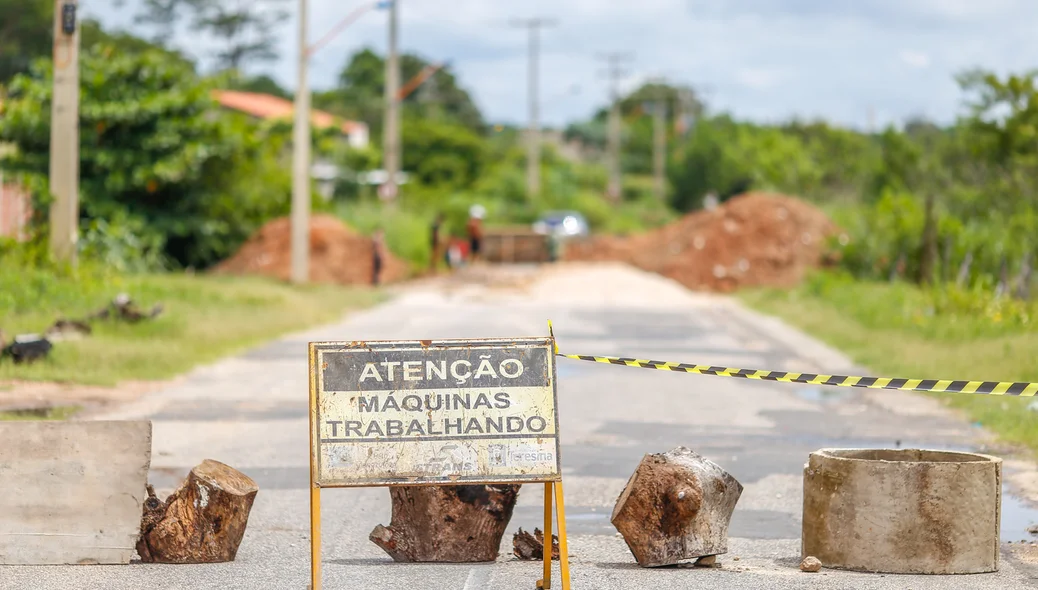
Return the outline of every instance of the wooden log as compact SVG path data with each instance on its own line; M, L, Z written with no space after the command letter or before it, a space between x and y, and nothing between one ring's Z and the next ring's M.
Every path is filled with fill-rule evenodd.
M211 460L206 460L193 469L178 489L164 502L156 497L152 488L148 486L149 497L145 502L137 548L141 561L149 563L211 563L233 561L245 531L248 519L258 488L252 479L225 464Z
M522 560L543 560L544 537L543 533L539 528L535 528L533 534L520 528L513 536L513 554L518 558ZM560 556L557 535L552 535L552 560L558 560Z
M520 485L500 485L426 486L391 486L392 514L390 526L377 525L368 538L398 562L483 562L496 560L502 538L512 515Z
M671 565L684 560L727 553L727 533L731 515L743 489L741 484L719 466L686 448L678 447L670 452L645 456L618 499L610 520L623 537L638 563L644 567Z

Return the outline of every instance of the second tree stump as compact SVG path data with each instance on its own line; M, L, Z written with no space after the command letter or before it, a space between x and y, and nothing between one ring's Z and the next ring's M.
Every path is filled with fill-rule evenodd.
M666 453L646 455L630 479L617 501L611 519L641 566L659 566L675 564L683 560L726 553L728 524L743 488L741 484L719 466L686 448L678 447Z
M520 485L507 484L501 485L423 486L391 486L392 514L390 526L377 525L368 538L398 562L483 562L496 560L503 535L512 515Z
M248 519L258 488L253 479L218 461L206 460L193 469L178 489L164 502L156 497L152 488L148 486L149 497L145 502L140 535L137 544L137 550L142 562L191 564L233 561L245 531Z

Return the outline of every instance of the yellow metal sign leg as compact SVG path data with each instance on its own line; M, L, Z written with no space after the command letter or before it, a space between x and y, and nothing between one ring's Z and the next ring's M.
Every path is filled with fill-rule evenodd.
M316 486L311 485L310 507L311 523L311 581L310 590L321 590L321 541L320 502L320 488Z
M551 550L553 508L552 504L553 484L550 482L546 482L544 488L544 538L545 540L543 554L543 578L537 584L537 588L542 589L550 589L551 585L551 563L552 559Z
M565 515L562 483L561 479L554 483L555 498L557 507L556 514L557 514L559 545L560 553L560 574L562 590L570 590L570 582L568 552L568 542L566 531ZM546 546L550 548L551 541L549 536L546 535Z

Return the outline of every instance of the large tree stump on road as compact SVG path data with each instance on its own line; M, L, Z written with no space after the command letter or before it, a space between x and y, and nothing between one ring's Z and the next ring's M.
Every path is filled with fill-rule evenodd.
M686 448L679 447L666 453L646 455L619 496L610 520L624 538L639 565L646 567L672 565L684 560L726 553L728 527L732 513L743 489L742 485L719 466Z
M501 485L423 486L391 486L392 514L390 526L377 525L368 538L398 562L483 562L496 560L502 538L512 515L520 485L507 484Z
M258 488L252 479L219 461L206 460L193 469L178 489L163 502L156 497L152 488L148 486L149 497L146 501L137 550L142 562L161 563L209 563L233 561L245 531L248 519Z

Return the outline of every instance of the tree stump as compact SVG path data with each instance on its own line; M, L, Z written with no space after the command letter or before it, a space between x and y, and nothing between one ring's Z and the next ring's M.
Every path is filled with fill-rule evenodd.
M639 565L646 567L672 565L684 560L727 553L727 533L731 515L743 489L742 485L719 466L686 448L679 447L666 453L645 456L618 499L610 520L624 538Z
M368 538L398 562L480 562L496 560L503 535L512 515L520 485L501 485L425 486L391 486L392 514L390 526L377 525Z
M544 538L543 532L539 528L535 528L533 534L520 528L513 536L513 554L518 558L522 560L543 560ZM558 560L560 556L558 541L558 536L553 534L552 537L552 560Z
M157 498L152 487L148 486L149 497L146 501L137 548L141 561L149 563L209 563L233 561L245 531L248 519L258 488L252 479L219 461L206 460L193 469L178 489L164 502Z

